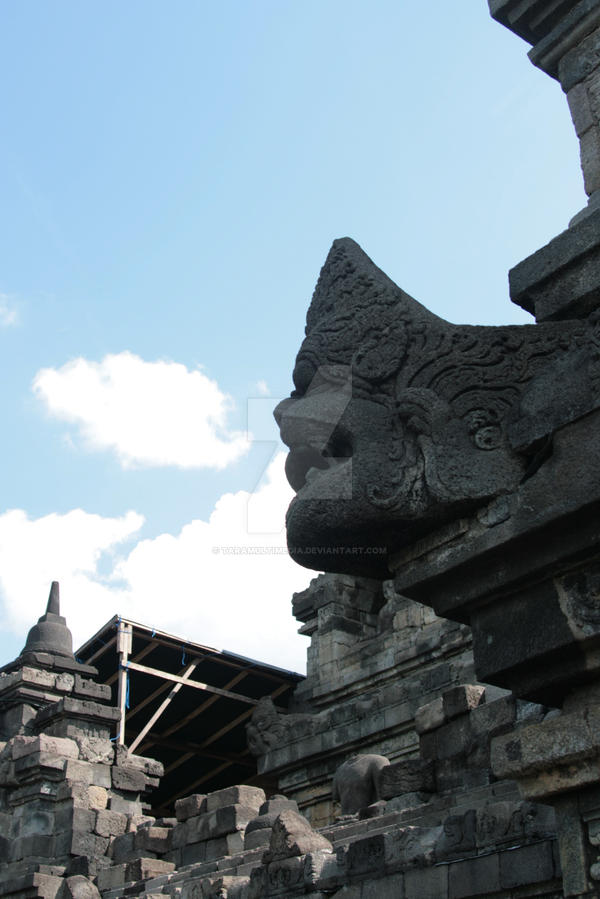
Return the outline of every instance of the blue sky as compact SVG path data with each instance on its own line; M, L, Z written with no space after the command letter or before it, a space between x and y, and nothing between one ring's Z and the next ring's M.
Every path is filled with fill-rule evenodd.
M312 289L333 238L350 235L397 283L440 316L468 323L526 322L530 318L508 301L507 270L556 235L585 203L576 141L560 86L528 63L526 44L490 19L486 2L417 4L394 0L256 0L85 2L1 3L0 89L2 114L0 285L1 407L4 423L0 504L0 663L19 653L28 627L42 611L51 578L61 580L63 607L79 644L115 612L211 645L301 670L306 647L290 614L290 595L311 579L281 553L224 555L213 546L283 546L282 515L289 498L269 410L288 390ZM253 439L246 439L250 399ZM246 525L248 500L257 525Z

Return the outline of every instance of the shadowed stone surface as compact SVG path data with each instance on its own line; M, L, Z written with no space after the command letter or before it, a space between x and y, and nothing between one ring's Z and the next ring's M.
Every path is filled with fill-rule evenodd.
M270 841L270 847L265 859L271 862L287 858L300 856L320 850L332 851L332 845L327 839L312 829L306 819L293 810L289 809L281 812L274 823Z

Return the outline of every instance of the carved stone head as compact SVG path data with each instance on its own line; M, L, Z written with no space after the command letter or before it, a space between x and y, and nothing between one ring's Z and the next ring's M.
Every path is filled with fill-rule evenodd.
M521 480L532 475L550 449L555 428L597 404L598 391L598 330L595 319L521 326L486 327L454 325L434 315L394 284L351 239L336 240L322 269L307 316L306 336L299 350L293 375L295 390L274 410L283 440L291 448L286 465L287 477L296 493L287 513L288 546L292 557L306 568L387 578L389 554L458 516L464 515L502 494L516 490Z

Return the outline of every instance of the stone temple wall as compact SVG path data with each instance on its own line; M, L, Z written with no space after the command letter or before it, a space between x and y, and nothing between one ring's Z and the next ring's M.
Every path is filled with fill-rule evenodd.
M357 899L396 897L560 896L560 879L553 810L521 798L514 782L497 779L490 770L491 739L547 717L547 710L492 688L488 697L482 685L451 685L452 663L458 674L470 671L469 634L465 626L450 626L389 592L386 598L373 584L347 577L318 579L310 590L296 597L296 608L308 620L334 597L370 596L371 637L361 632L337 654L338 670L319 668L319 626L328 645L349 625L322 614L313 634L311 674L299 691L296 703L308 709L314 691L316 713L291 712L286 753L290 756L281 778L293 782L298 771L310 790L310 772L320 763L327 768L318 788L328 796L315 803L304 787L297 792L309 813L321 815L321 826L311 826L294 797L280 793L269 797L259 788L241 785L176 801L172 819L148 816L145 799L162 774L158 762L133 755L109 738L119 713L109 705L110 690L94 681L94 671L68 656L29 647L0 674L0 727L5 741L0 745L0 896L93 899L131 896L216 897L256 899L260 897L335 896ZM394 680L390 672L399 651L412 661L404 677L410 685L421 680L422 696L411 686L402 716L394 712L397 696L389 691L389 706L383 701ZM366 751L386 744L377 734L389 709L388 728L410 731L409 749L390 760ZM341 708L341 717L328 726L336 735L332 750L321 742L316 756L314 738L327 730L307 729L307 722ZM344 703L361 705L366 737L363 745L355 726L344 722ZM382 637L380 624L394 622L398 638ZM358 778L341 763L359 759ZM389 683L374 706L380 678ZM329 696L336 684L344 700ZM268 739L271 731L262 729L255 739ZM380 660L395 647L385 666ZM441 665L446 674L432 678ZM273 748L266 758L280 758Z
M264 897L335 899L551 899L600 896L600 254L597 81L600 68L600 0L488 0L493 16L532 45L531 60L563 85L575 120L589 202L566 231L510 272L511 297L538 318L537 326L502 328L456 326L437 318L393 284L349 238L334 242L312 300L293 395L276 409L298 496L288 515L288 537L297 554L318 539L319 560L330 573L294 599L294 611L311 640L307 679L298 689L291 713L282 716L267 699L260 701L248 727L248 741L261 773L277 778L280 794L242 785L177 801L172 819L147 816L146 793L156 785L161 766L115 746L110 736L118 715L91 667L77 664L54 584L46 613L31 630L21 656L0 672L0 897L76 899L171 896L180 899L260 899ZM312 441L320 421L330 439L336 388L342 392L353 452L312 471L317 446L307 452L305 418L310 419ZM310 396L314 360L353 370L353 395L335 385ZM340 480L352 469L351 513L321 487L328 477ZM372 548L375 533L386 555L344 556L339 546Z

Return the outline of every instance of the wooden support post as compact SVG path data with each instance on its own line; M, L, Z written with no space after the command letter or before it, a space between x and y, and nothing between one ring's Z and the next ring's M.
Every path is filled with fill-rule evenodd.
M174 684L168 695L153 714L129 747L129 752L133 753L142 740L151 729L156 722L166 709L174 697L179 691L191 675L198 665L198 660L193 660L187 668L181 677L181 681Z
M121 620L118 621L117 641L116 646L119 660L118 683L118 703L120 714L117 741L118 745L124 745L125 741L125 727L127 692L127 661L132 649L132 626Z

